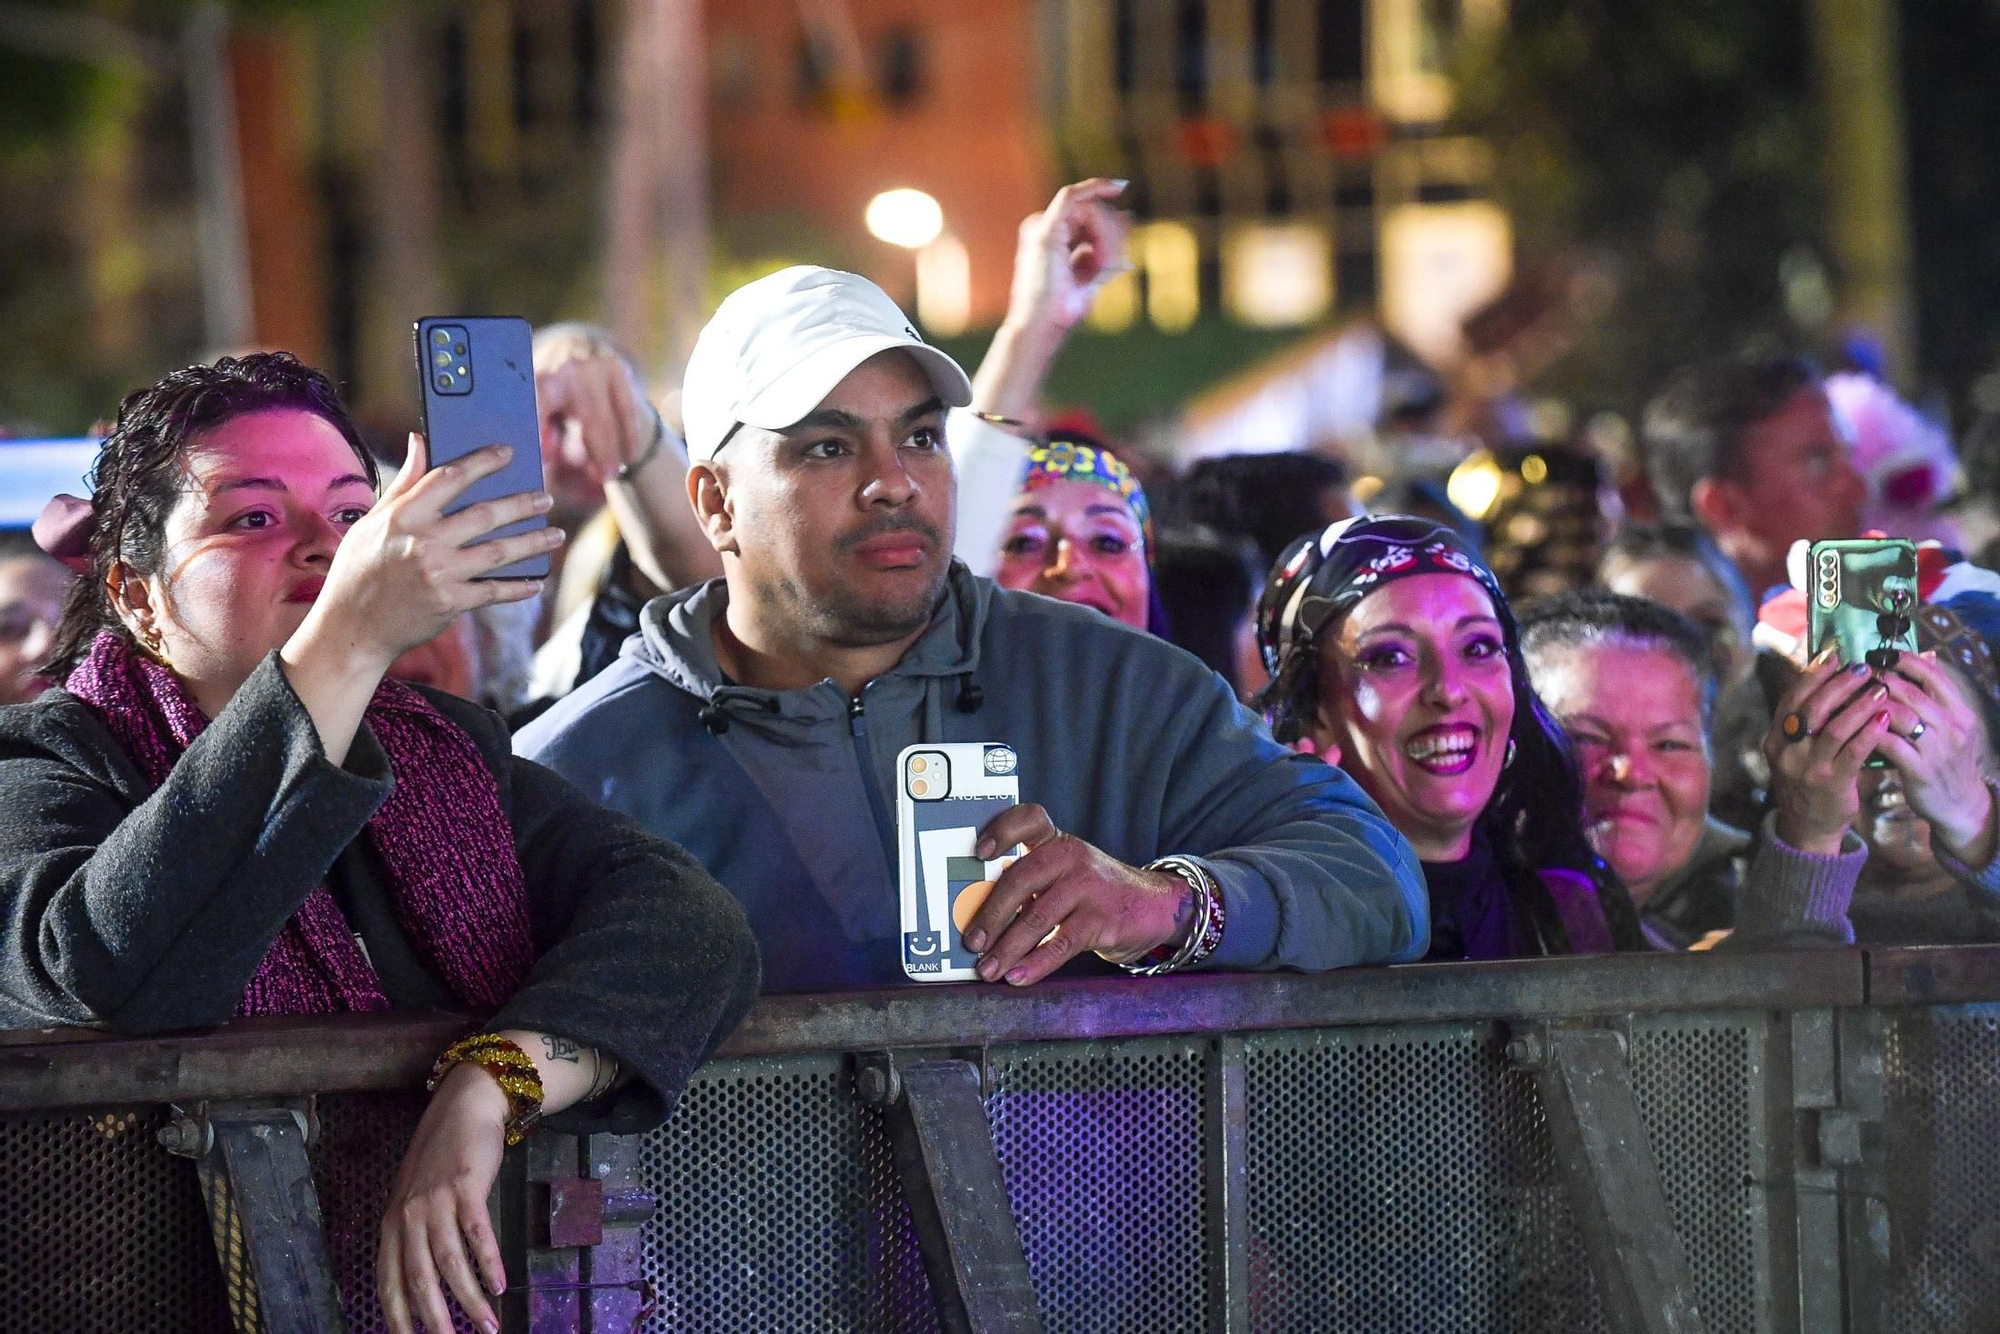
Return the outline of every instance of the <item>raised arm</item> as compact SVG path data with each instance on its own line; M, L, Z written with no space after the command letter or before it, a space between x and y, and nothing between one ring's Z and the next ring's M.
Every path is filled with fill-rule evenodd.
M1009 505L1021 481L1027 439L1039 429L1040 398L1050 367L1103 281L1125 267L1126 218L1114 206L1126 183L1095 178L1063 187L1045 210L1022 220L1008 311L974 377L971 404L948 415L947 436L958 475L958 535L955 552L976 574L992 575Z
M564 345L536 363L536 387L547 455L552 450L599 482L638 570L663 591L721 575L720 559L709 544L687 499L685 482L688 460L684 443L649 402L633 369L615 352Z

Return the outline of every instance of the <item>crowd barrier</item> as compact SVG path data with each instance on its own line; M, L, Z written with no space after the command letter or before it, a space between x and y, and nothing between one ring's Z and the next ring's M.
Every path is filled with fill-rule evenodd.
M1205 976L767 998L697 1076L667 1126L637 1137L538 1135L510 1154L492 1202L510 1272L507 1330L1577 1331L1830 1333L2000 1329L2000 1006L2000 948L1660 956L1402 967L1318 976ZM131 1040L69 1029L0 1035L0 1329L27 1331L377 1330L369 1230L415 1121L430 1060L468 1021L437 1015L241 1022L213 1032Z

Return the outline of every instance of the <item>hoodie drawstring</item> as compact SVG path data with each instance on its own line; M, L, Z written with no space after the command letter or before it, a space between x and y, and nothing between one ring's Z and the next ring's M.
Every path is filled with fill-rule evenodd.
M719 736L727 731L730 724L729 714L712 698L697 714L698 720L711 734ZM755 706L769 714L776 715L781 712L781 704L775 697L754 700Z
M960 677L960 684L954 706L962 713L969 714L977 712L983 705L984 699L983 689L971 679L970 672Z

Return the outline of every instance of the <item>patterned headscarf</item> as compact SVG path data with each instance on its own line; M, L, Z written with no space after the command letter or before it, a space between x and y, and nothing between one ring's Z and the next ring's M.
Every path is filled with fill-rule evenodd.
M1310 652L1320 631L1377 588L1399 579L1421 574L1448 573L1472 578L1487 591L1506 630L1510 655L1517 639L1507 602L1495 576L1465 539L1452 530L1425 519L1407 516L1363 516L1336 522L1319 533L1298 538L1281 555L1259 601L1255 620L1259 646L1267 670L1275 680L1298 651Z
M1020 493L1028 493L1062 481L1092 482L1113 492L1126 503L1142 532L1146 558L1151 563L1155 549L1154 532L1146 495L1128 467L1107 448L1084 437L1055 436L1030 448L1027 470L1020 486Z

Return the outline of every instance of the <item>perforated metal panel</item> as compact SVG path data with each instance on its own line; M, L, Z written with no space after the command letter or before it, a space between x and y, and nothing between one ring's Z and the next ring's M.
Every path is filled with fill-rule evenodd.
M1582 1330L1600 1326L1593 1289L1553 1168L1548 1138L1530 1078L1506 1068L1496 1027L1478 1025L1288 1033L1250 1039L1247 1050L1252 1322L1259 1331Z
M1775 1170L1759 1129L1764 1092L1761 1046L1763 1019L1676 1016L1637 1022L1630 1051L1634 1091L1660 1169L1663 1191L1687 1257L1699 1309L1710 1334L1748 1334L1763 1328L1769 1308L1765 1186Z
M1983 1006L1979 1009L1893 1011L1884 1051L1887 1082L1887 1183L1890 1226L1890 1280L1885 1298L1882 1329L1900 1331L2000 1329L2000 1149L2000 1012Z
M839 1057L799 1057L776 1061L713 1062L692 1082L668 1124L643 1141L639 1174L660 1205L644 1232L646 1270L661 1299L651 1330L926 1331L937 1329L935 1310L894 1164L882 1114L853 1097L851 1076Z
M336 1278L352 1334L386 1334L386 1326L374 1294L375 1248L395 1171L412 1138L426 1101L420 1092L333 1096L317 1100L321 1134L309 1150ZM472 1328L460 1320L460 1330Z
M1205 1324L1203 1075L1206 1043L1172 1040L995 1048L989 1055L993 1088L987 1112L1027 1261L1049 1334L1134 1330L1198 1330Z
M0 1313L0 1330L119 1334L131 1331L218 1331L230 1328L221 1279L192 1163L166 1155L154 1138L166 1117L155 1109L0 1119Z

